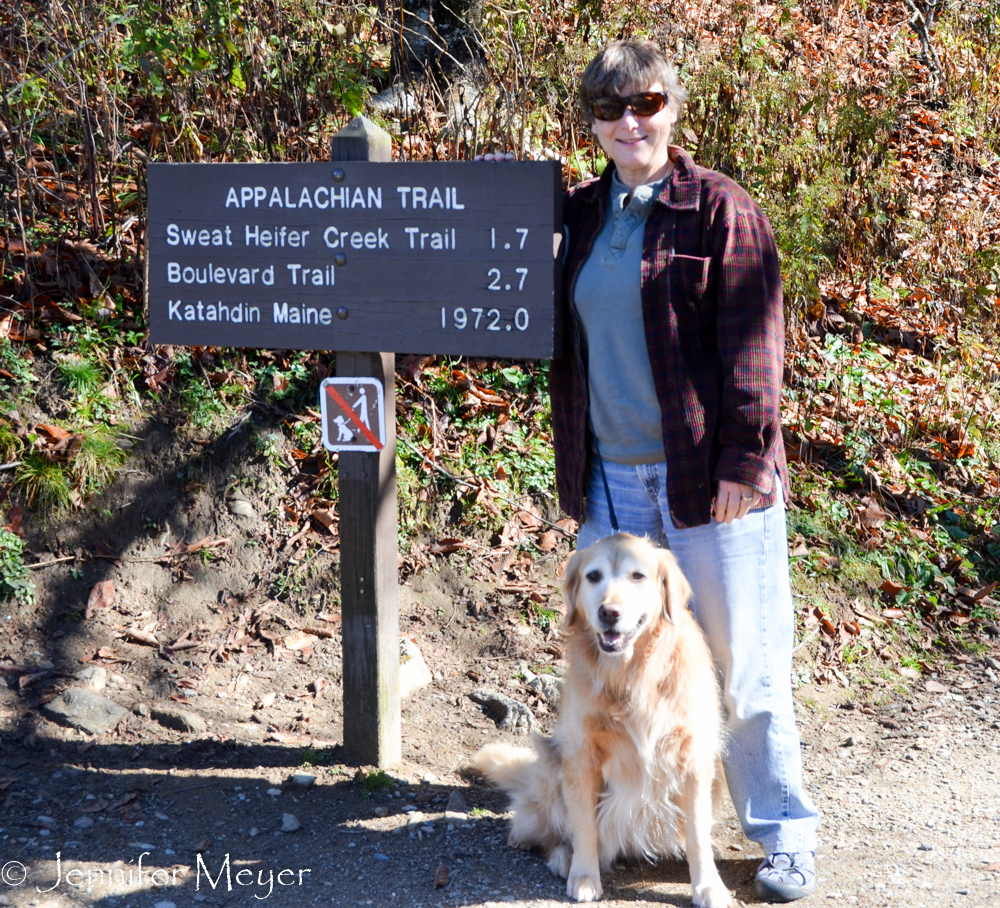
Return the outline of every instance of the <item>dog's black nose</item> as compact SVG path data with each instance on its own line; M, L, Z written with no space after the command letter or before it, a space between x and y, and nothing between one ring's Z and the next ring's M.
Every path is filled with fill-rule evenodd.
M613 625L617 623L622 613L612 605L601 605L598 611L598 617L606 625Z

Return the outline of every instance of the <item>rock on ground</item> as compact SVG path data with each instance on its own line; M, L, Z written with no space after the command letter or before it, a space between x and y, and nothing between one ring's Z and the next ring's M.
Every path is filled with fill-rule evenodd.
M207 724L205 719L193 711L166 705L153 705L150 710L150 717L165 727L182 732L199 734L207 731Z
M102 666L91 665L77 672L75 677L82 687L90 690L94 692L100 692L106 688L108 680L108 674L106 669Z
M105 697L84 688L70 687L43 707L44 714L53 721L95 735L103 734L112 731L127 714L127 710Z
M498 692L485 688L477 688L468 695L474 701L482 705L484 713L497 724L498 729L511 731L516 734L527 734L535 728L536 722L530 709L524 704Z
M401 636L400 643L399 684L400 698L404 700L411 696L417 691L430 684L432 680L432 675L419 649L414 642L407 638Z

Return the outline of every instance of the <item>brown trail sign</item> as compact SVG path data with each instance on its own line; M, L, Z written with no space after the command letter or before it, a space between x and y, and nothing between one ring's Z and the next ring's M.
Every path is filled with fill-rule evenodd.
M552 247L561 234L559 170L555 162L473 167L461 162L408 162L386 168L371 161L274 164L153 164L148 168L150 338L157 343L342 350L386 349L398 352L537 358L552 356L555 335L554 298L559 262Z
M394 358L396 352L539 359L557 354L562 219L559 165L554 162L475 166L460 162L393 163L389 135L361 116L332 138L331 163L153 165L148 168L147 290L152 343L336 350L336 375L355 384L377 381L383 388L384 444L372 452L344 449L339 456L344 727L344 746L363 762L390 767L401 760L395 451Z

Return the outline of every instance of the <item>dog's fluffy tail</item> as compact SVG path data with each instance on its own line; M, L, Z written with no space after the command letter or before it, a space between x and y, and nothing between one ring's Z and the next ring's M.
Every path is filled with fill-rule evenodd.
M511 807L514 814L509 839L510 844L517 847L540 846L548 853L569 840L561 781L561 760L556 745L550 739L535 737L533 749L496 743L485 746L473 757L473 765L493 783L505 791L511 798Z
M538 756L535 750L524 747L517 747L503 743L494 743L484 746L473 758L473 766L495 785L512 794L523 786L528 776L533 772Z

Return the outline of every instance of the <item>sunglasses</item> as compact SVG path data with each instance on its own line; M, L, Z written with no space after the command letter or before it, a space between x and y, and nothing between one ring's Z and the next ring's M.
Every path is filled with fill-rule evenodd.
M666 92L649 91L635 94L628 97L622 97L614 95L596 98L590 103L590 111L597 120L608 121L614 121L620 119L628 108L638 117L649 117L661 111L666 104L669 96Z

